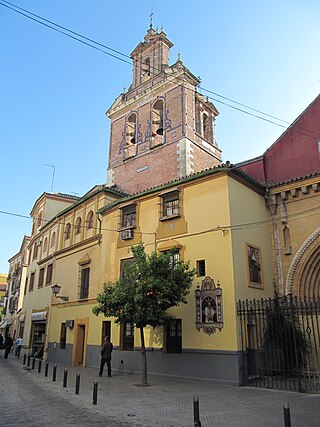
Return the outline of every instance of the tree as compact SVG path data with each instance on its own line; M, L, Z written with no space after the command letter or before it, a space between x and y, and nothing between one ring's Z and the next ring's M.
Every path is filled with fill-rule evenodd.
M174 251L159 254L154 252L150 255L146 255L143 243L131 248L134 262L125 265L124 274L116 283L105 284L102 292L97 295L97 305L92 309L95 315L103 314L107 317L114 317L116 323L121 324L124 320L133 323L140 331L142 363L142 371L141 386L147 386L147 362L144 333L144 328L148 325L155 328L166 324L168 320L172 318L166 311L170 308L185 302L195 274L195 269L190 269L189 263L181 261L173 262Z

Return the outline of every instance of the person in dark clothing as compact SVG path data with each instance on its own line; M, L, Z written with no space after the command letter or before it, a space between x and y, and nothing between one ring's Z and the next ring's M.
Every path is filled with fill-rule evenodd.
M0 349L4 348L3 347L3 343L4 339L2 334L0 332Z
M13 341L9 333L6 337L4 345L5 349L4 359L7 359L13 345Z
M111 377L111 354L113 349L113 345L110 341L110 337L106 336L105 341L101 350L101 361L100 366L99 377L102 377L104 367L105 363L107 363L108 375L108 377Z

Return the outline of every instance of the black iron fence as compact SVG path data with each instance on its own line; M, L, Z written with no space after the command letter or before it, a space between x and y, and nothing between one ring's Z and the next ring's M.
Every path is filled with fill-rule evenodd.
M292 390L303 392L320 392L320 298L303 299L290 295L266 300L254 300L238 301L237 306L237 312L240 323L240 335L242 350L240 364L240 374L241 384L259 387Z

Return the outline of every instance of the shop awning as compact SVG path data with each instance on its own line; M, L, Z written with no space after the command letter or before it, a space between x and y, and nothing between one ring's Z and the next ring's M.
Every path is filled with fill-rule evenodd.
M47 318L47 311L43 311L43 312L32 313L31 316L31 320L34 321L45 321Z
M12 324L12 320L8 319L3 320L0 324L0 329L3 329Z

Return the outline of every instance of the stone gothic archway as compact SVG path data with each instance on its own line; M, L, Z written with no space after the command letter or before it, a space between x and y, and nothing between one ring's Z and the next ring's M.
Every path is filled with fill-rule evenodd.
M299 248L292 261L288 271L286 283L286 294L293 294L300 297L306 297L311 298L320 296L320 227L311 234Z

